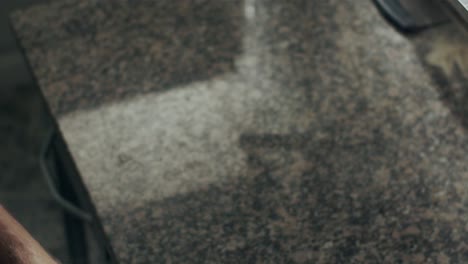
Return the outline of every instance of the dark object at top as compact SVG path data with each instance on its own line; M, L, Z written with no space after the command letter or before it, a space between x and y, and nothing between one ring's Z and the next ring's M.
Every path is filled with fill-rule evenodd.
M446 15L440 11L440 6L433 1L409 0L373 0L381 12L398 30L405 32L416 32L448 21Z

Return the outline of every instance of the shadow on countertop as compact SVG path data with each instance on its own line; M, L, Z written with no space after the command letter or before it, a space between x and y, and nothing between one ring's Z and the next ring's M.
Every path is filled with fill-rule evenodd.
M12 16L14 27L49 104L53 114L64 114L82 109L95 108L102 104L127 99L136 95L167 90L180 85L212 78L218 75L234 71L234 60L242 50L242 29L243 1L175 1L166 0L162 1L98 2L90 1L71 9L66 4L58 3L29 9L25 13L19 12ZM41 8L47 8L46 14L59 14L50 16L37 17L33 14L41 12ZM52 67L44 67L43 60L47 62Z

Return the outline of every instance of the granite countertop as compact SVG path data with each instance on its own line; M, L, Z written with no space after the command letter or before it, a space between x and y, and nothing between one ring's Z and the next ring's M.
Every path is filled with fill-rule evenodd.
M91 197L107 236L120 263L463 263L468 261L468 146L465 78L462 72L468 72L463 45L458 46L450 24L436 34L426 33L416 36L405 36L395 31L383 20L370 1L201 0L104 2L67 0L32 8L13 14L13 24L41 89Z

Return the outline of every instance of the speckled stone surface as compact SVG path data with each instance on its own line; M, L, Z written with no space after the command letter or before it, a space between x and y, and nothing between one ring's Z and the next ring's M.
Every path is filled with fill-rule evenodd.
M162 0L155 2L107 3L63 1L17 13L13 16L14 25L31 65L94 203L117 257L121 263L466 263L468 257L468 140L463 72L465 65L463 45L457 46L450 39L457 30L450 26L437 33L406 37L393 30L380 16L370 1L293 1L271 0L220 1L216 0L181 1ZM452 81L451 74L457 75L459 81Z

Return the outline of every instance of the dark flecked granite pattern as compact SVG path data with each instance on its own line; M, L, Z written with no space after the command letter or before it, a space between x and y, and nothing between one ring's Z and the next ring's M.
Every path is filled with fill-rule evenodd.
M16 16L15 27L26 29L17 31L23 44L27 48L31 63L46 96L60 99L49 102L54 113L61 114L79 109L96 107L101 104L131 96L160 90L161 88L209 78L232 69L234 56L240 52L240 14L232 11L239 10L235 2L213 2L207 5L205 1L137 1L105 3L100 1L83 4L76 3L42 6L29 10L26 16ZM194 67L199 61L211 61L203 67ZM69 81L73 79L73 87L69 86ZM43 67L45 61L49 67ZM154 83L161 84L155 87ZM64 47L68 52L63 52Z
M380 16L370 1L310 1L248 0L241 1L159 1L159 10L146 1L109 7L105 4L62 2L17 13L14 17L14 24L37 78L93 200L120 263L468 263L468 138L463 121L466 111L459 107L462 98L448 95L453 84L460 90L467 82L452 83L436 63L452 54L427 49L429 35L407 38L394 31ZM181 12L191 21L182 31L175 31ZM442 69L458 72L462 67L446 63ZM159 35L172 37L172 41L160 43ZM146 48L155 43L164 47L155 51ZM140 25L149 31L140 34ZM139 37L147 39L140 47ZM160 55L161 49L172 55ZM86 13L83 19L71 20Z

